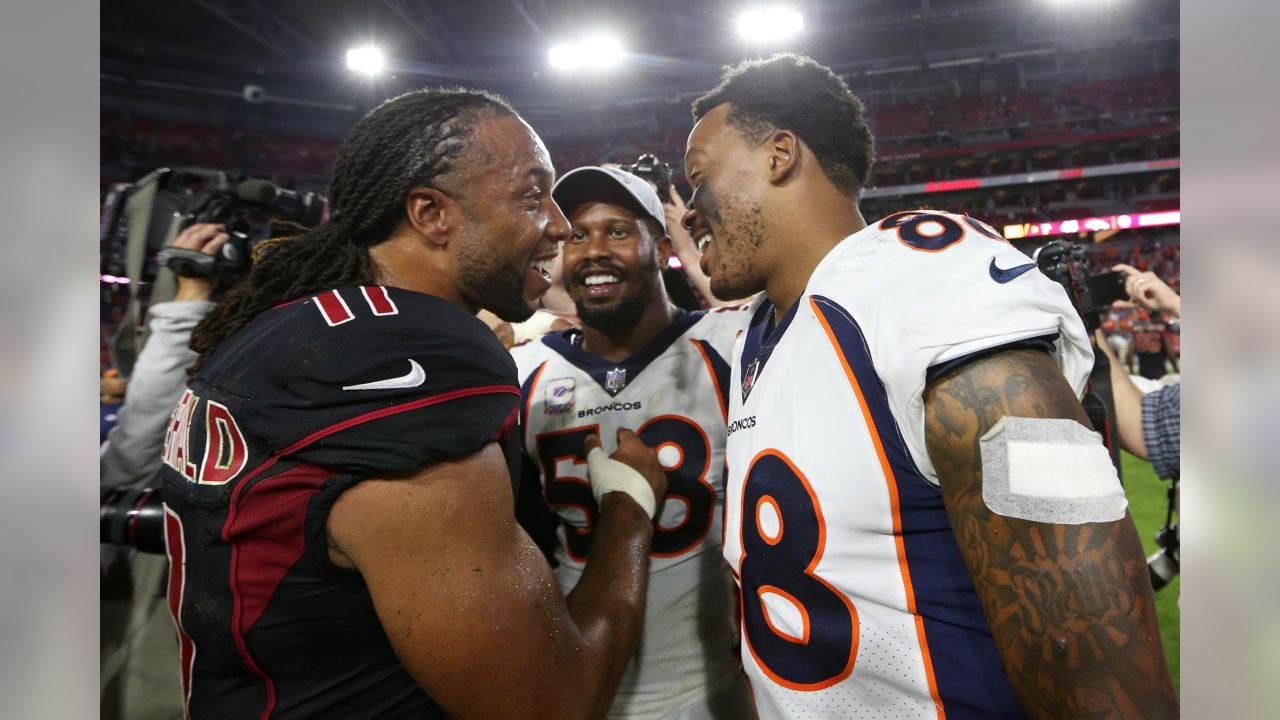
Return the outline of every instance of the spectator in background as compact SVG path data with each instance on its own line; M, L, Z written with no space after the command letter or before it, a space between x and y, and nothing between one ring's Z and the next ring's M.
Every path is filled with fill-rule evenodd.
M1179 476L1180 456L1180 383L1170 384L1145 395L1135 384L1099 331L1096 335L1098 347L1106 354L1111 363L1112 390L1116 407L1116 420L1121 446L1134 455L1150 461L1157 475L1163 478L1173 478ZM1139 307L1154 315L1162 313L1176 320L1180 315L1180 296L1152 273L1140 271L1128 265L1118 264L1112 269L1125 273L1125 286L1130 298L1116 305Z
M117 369L108 367L102 374L100 380L100 442L105 441L108 433L116 425L118 418L118 411L123 403L128 382L127 378L121 377Z
M1133 325L1133 349L1140 375L1151 380L1158 380L1166 374L1170 366L1177 373L1178 365L1171 347L1171 326L1177 325L1180 314L1180 300L1178 294L1152 272L1140 270L1130 265L1122 263L1113 266L1111 270L1125 273L1125 289L1131 299L1116 304L1120 307L1137 307L1140 315Z

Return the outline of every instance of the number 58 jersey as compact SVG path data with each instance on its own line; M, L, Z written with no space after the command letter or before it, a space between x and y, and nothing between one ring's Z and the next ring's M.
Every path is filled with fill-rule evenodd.
M681 710L681 715L700 716L695 707L732 685L738 676L731 578L721 556L726 389L729 373L727 357L748 316L741 307L722 310L680 314L659 337L624 361L615 364L582 350L579 331L549 335L512 349L521 382L522 409L521 430L525 453L538 472L547 506L558 516L557 575L566 593L576 587L585 566L599 512L588 481L583 442L588 435L597 434L606 453L617 449L616 431L629 428L656 451L668 478L668 491L657 520L651 551L646 612L638 649L624 676L610 717L659 718Z
M1064 290L987 226L964 216L924 211L897 213L844 239L819 263L800 299L773 328L774 308L764 297L753 303L750 322L733 354L727 454L725 555L741 584L742 656L761 718L1009 718L1022 717L952 529L926 448L923 392L928 380L978 355L1002 348L1037 348L1051 353L1072 387L1079 392L1093 361L1086 334Z

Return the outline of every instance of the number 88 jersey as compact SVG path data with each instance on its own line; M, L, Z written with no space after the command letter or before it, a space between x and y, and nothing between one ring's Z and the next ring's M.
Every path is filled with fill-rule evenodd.
M961 215L923 211L897 213L843 240L819 263L800 299L774 327L774 307L763 297L752 304L750 324L733 351L727 452L725 556L741 586L742 656L761 718L1022 718L953 532L925 445L923 391L928 379L983 352L1006 347L1037 347L1052 353L1078 393L1093 362L1087 336L1064 291L986 225Z
M616 431L629 428L656 451L668 477L668 491L657 521L651 551L646 613L637 655L625 673L610 717L664 717L678 710L700 716L693 707L731 686L738 677L731 577L721 557L726 390L729 375L728 356L747 319L745 308L723 308L712 312L681 313L656 340L618 364L584 352L579 331L548 335L512 349L522 386L521 434L527 461L538 471L547 506L558 516L557 575L566 593L574 588L584 569L599 512L589 485L582 445L588 435L597 433L606 452L617 450Z

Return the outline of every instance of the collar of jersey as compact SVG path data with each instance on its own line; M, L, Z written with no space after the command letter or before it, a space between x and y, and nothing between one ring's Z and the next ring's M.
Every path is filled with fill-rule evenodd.
M745 334L743 350L740 359L740 377L745 378L749 365L758 358L760 363L756 370L755 382L757 382L773 350L780 341L796 315L797 309L806 298L802 296L788 311L779 323L774 327L774 305L765 298L753 316Z
M542 342L588 375L611 397L616 395L634 382L641 372L660 356L682 335L704 315L704 311L690 312L678 308L670 325L651 342L621 362L613 362L594 355L582 349L581 344L583 336L580 330L572 330L543 336ZM606 388L606 376L609 371L619 368L626 370L626 384L615 392Z

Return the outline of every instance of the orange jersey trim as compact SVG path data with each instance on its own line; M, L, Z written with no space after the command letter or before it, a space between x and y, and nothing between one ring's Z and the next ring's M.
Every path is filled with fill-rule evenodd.
M881 439L859 384L833 332L821 311L810 296L809 303L839 360L847 380L855 395L877 454L885 479L891 506L894 540L906 599L907 611L913 615L930 694L941 720L945 719L946 715L938 691L922 617L916 611L914 592L907 561L902 533L900 504L893 473L883 447Z

